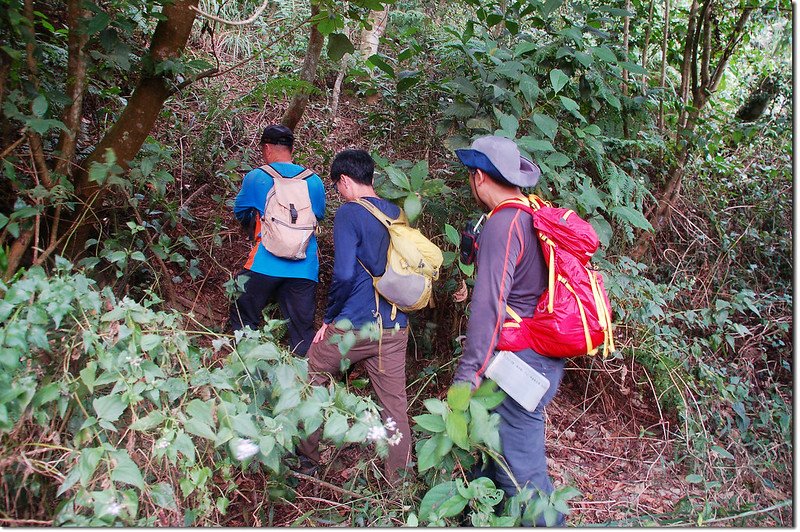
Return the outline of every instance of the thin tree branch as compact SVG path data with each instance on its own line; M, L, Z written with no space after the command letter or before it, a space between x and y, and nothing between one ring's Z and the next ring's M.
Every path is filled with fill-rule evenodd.
M219 67L212 68L198 74L182 82L174 87L170 93L173 94L182 90L200 79L218 77L224 75L261 56L275 44L309 22L312 17L308 17L271 41L263 45L260 51L220 72Z
M241 26L250 24L256 20L266 8L269 4L271 0L264 0L263 4L258 8L250 18L238 21L231 21L202 11L199 7L191 6L191 8L203 17L228 25Z

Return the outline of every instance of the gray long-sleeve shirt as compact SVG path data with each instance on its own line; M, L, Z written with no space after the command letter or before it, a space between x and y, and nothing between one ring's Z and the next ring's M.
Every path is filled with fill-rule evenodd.
M506 304L523 318L532 316L540 296L547 289L547 269L538 239L534 231L531 214L516 208L506 208L498 211L489 218L479 236L479 246L476 259L477 274L470 306L470 317L467 328L467 337L463 353L454 377L455 381L468 381L477 387L498 343L502 326L507 317Z

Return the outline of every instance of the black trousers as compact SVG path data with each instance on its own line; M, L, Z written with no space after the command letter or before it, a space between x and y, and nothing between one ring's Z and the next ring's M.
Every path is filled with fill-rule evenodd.
M257 330L262 324L262 311L270 301L276 300L284 318L289 320L288 327L290 347L296 355L305 356L315 334L314 322L317 282L306 279L274 277L243 269L239 274L247 277L243 293L231 307L230 314L230 327L235 331L247 326Z

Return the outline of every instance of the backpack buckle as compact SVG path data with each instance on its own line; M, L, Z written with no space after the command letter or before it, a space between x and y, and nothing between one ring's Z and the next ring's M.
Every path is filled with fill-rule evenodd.
M293 203L290 203L290 210L291 222L292 224L296 224L298 217L298 212L295 207Z

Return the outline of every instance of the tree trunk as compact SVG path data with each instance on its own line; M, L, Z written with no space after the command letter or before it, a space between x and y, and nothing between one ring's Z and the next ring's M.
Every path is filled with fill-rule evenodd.
M301 80L311 84L315 83L317 70L324 42L324 36L321 34L316 25L311 25L309 41L307 50L303 65L299 76ZM308 102L309 95L306 91L301 91L293 97L281 120L282 124L294 130L301 119ZM312 18L319 13L319 6L312 2L311 11Z
M68 131L62 131L58 145L59 157L55 166L55 173L62 175L70 175L72 171L72 162L75 152L81 124L83 99L86 86L86 76L87 72L84 49L88 39L88 34L78 30L87 12L80 7L81 0L69 0L67 7L68 47L68 61L66 91L71 101L64 111L61 119Z
M144 72L142 78L118 120L106 134L92 153L83 161L75 180L76 195L85 204L99 189L98 184L90 181L88 171L93 162L105 161L105 152L110 149L115 153L118 164L125 169L138 152L152 129L170 92L170 81L167 75ZM163 8L164 19L157 24L151 43L149 54L153 64L179 57L188 40L197 13L191 7L196 7L199 0L177 0ZM69 256L76 257L81 254L91 228L88 224L82 224L77 230L69 252ZM79 219L79 213L73 221Z
M667 60L667 50L669 35L670 7L670 0L665 0L665 15L663 35L662 46L662 59L659 84L662 89L662 96L659 105L659 115L657 123L660 130L664 128L664 94Z
M646 70L647 66L648 51L653 23L655 0L651 0L649 10L648 21L645 36L644 46L642 50L642 68ZM643 74L642 79L642 94L644 95L647 90L647 74Z
M366 59L378 52L380 39L385 32L388 19L389 6L387 4L382 11L371 11L368 19L371 29L364 29L361 34L361 41L359 47L362 59Z
M643 233L636 242L630 256L637 260L641 259L648 249L653 239L668 220L672 207L680 192L685 166L689 160L693 147L687 140L687 134L693 130L700 113L718 87L723 74L734 51L741 41L746 24L754 8L748 7L743 10L730 34L717 37L711 26L711 10L714 0L706 0L698 16L698 1L694 0L691 8L682 67L681 91L680 95L683 105L678 122L677 139L682 142L680 156L675 166L671 171L672 176L658 196L658 204L647 214L653 229L653 234ZM711 69L712 51L721 49L721 43L714 40L726 37L728 41L715 68ZM665 74L666 62L666 54L662 59L662 86ZM666 17L669 12L669 0L665 0L667 11ZM690 94L692 111L688 111ZM668 26L669 19L665 18L665 26ZM661 117L660 125L664 125ZM665 29L665 44L667 34Z

